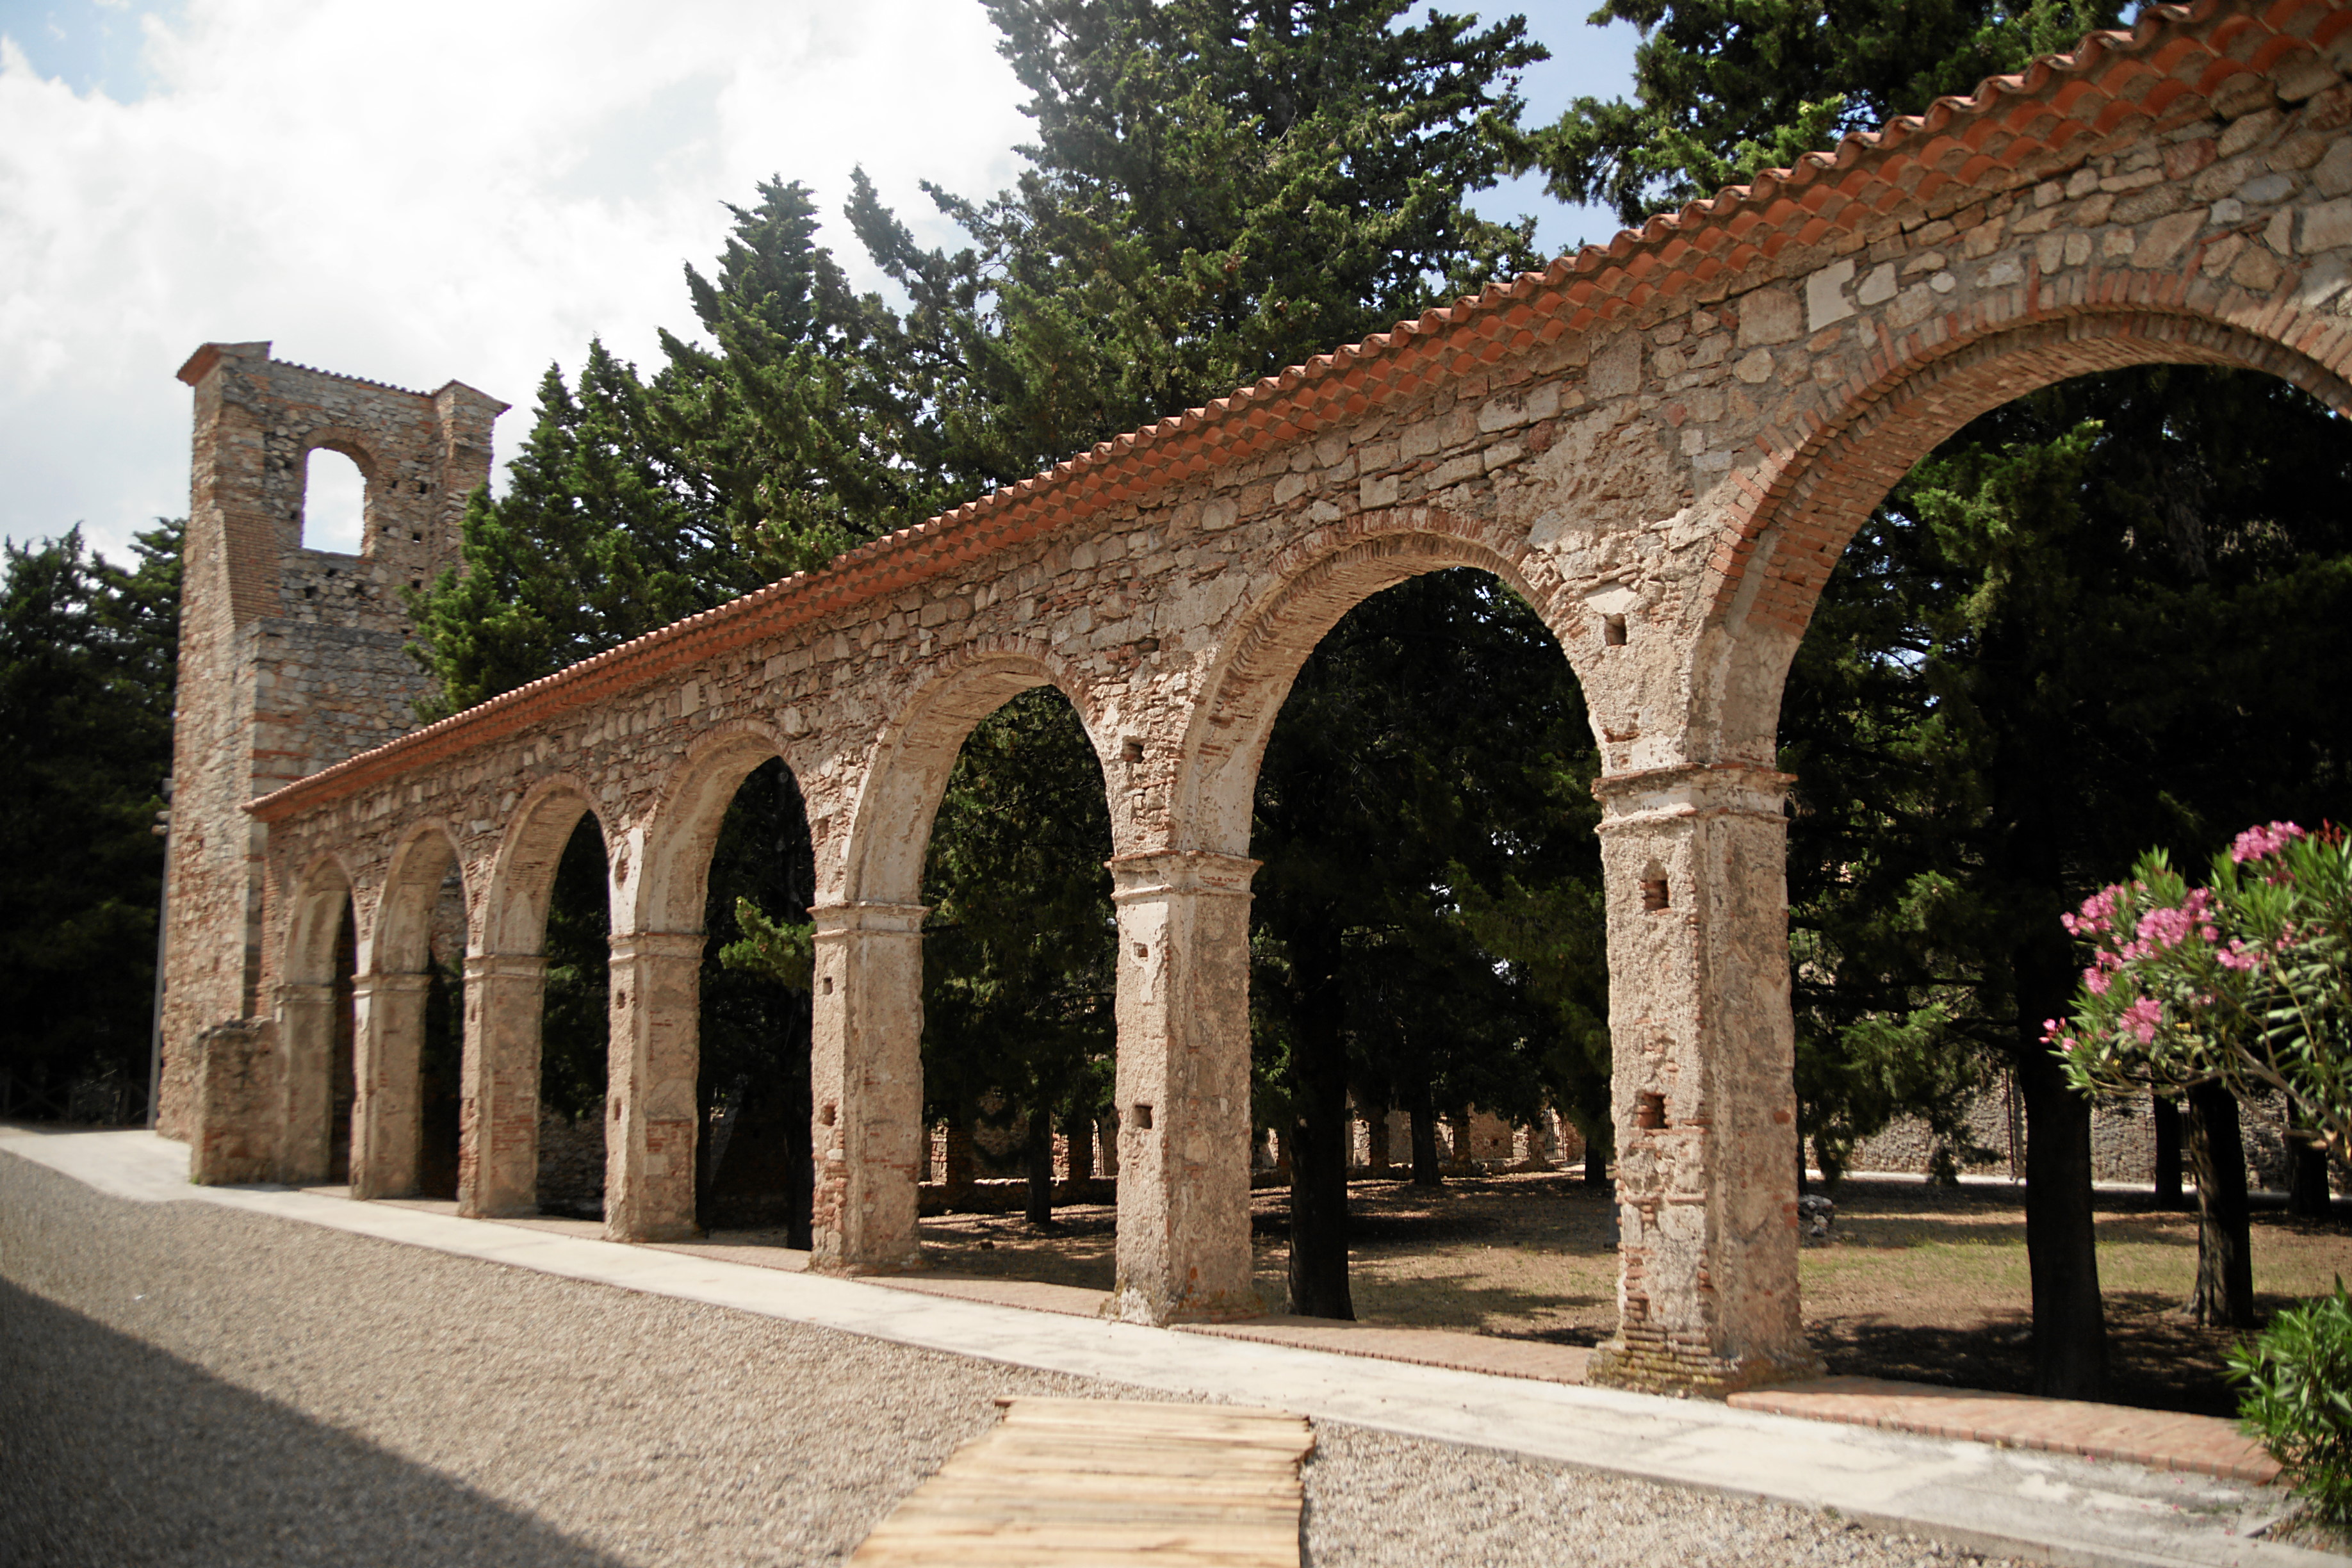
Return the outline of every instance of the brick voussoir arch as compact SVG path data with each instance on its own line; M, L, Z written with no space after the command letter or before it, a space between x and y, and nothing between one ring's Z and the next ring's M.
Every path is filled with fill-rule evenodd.
M641 849L635 872L624 884L625 908L616 903L614 930L699 931L703 925L710 861L725 813L745 777L771 758L793 767L787 740L780 727L763 719L734 719L704 730L664 776L642 821Z
M1523 527L1464 516L1433 505L1361 511L1299 538L1270 558L1258 574L1270 586L1239 606L1209 664L1185 731L1171 816L1175 847L1245 856L1255 775L1276 715L1298 670L1325 636L1357 605L1410 578L1461 566L1484 570L1501 579L1534 607L1565 649L1588 646L1593 634L1582 616L1570 614L1567 584L1549 556L1530 547Z
M1863 373L1833 393L1835 413L1813 417L1801 441L1773 445L1755 474L1739 479L1743 494L1710 557L1706 597L1710 619L1731 617L1767 534L1780 529L1768 572L1781 573L1804 561L1798 596L1781 600L1765 587L1746 612L1801 632L1826 572L1817 550L1832 564L1861 514L1832 540L1790 534L1790 523L1818 510L1820 498L1877 488L1866 510L1935 444L1991 407L2057 381L2132 364L2165 362L2234 365L2276 375L2352 414L2352 332L2340 321L2207 285L2189 286L2180 274L2117 270L2091 280L2090 301L2052 300L2011 312L1991 300L1972 312L1954 313L1884 342Z
M462 879L466 875L464 839L455 825L437 816L415 819L406 826L387 858L373 926L361 950L362 972L423 973L429 965L429 936L434 905L448 871L454 865Z
M329 984L333 979L335 933L348 902L356 905L355 893L359 884L346 854L338 847L311 853L287 883L290 905L286 923L285 957L279 973L283 983L304 984Z
M1909 340L1907 357L1885 356L1867 382L1840 389L1843 416L1771 463L1772 481L1719 540L1710 568L1710 625L1692 650L1700 668L1715 668L1717 680L1694 679L1694 690L1709 699L1720 755L1769 758L1781 678L1842 552L1863 521L1917 460L1975 417L2034 390L2081 375L2159 362L2253 369L2286 380L2345 413L2352 414L2352 334L2325 320L2251 306L2242 297L2159 305L2060 307L1929 342ZM1727 637L1750 648L1738 682L1727 679Z
M593 790L577 775L564 772L536 781L506 816L506 826L492 855L481 910L470 945L478 952L537 955L544 952L546 919L557 863L583 816L594 820L609 858L614 826Z
M1015 695L1040 686L1053 685L1070 700L1108 776L1104 731L1107 706L1077 664L1045 639L986 636L973 640L951 656L925 667L877 730L835 856L821 854L817 879L820 899L830 903L914 905L919 899L924 856L939 799L961 747L974 726ZM1124 843L1130 816L1118 791L1108 791L1115 846Z

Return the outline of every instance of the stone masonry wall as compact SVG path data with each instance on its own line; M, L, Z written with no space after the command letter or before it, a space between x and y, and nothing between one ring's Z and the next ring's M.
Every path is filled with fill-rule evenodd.
M184 1022L232 1016L270 994L320 899L349 878L366 952L431 889L400 868L454 855L464 878L472 949L502 989L482 1020L478 1104L505 1094L536 1037L522 1027L555 849L583 807L600 820L614 893L614 1077L606 1123L613 1234L659 1237L691 1224L695 959L709 844L736 783L769 757L791 766L807 801L819 874L816 1118L819 1267L898 1267L910 1258L920 1165L920 868L932 808L970 726L1017 690L1050 681L1069 695L1104 764L1119 921L1119 1310L1147 1317L1229 1310L1247 1290L1247 853L1256 762L1293 675L1323 634L1361 598L1421 572L1477 566L1517 589L1554 631L1583 687L1601 753L1624 1329L1595 1363L1601 1377L1712 1393L1811 1369L1797 1308L1796 1150L1782 864L1789 779L1772 770L1780 684L1814 600L1851 531L1911 463L1974 416L2053 380L2150 361L2239 365L2284 377L2351 411L2352 6L2326 0L2171 9L1679 213L1108 444L957 510L279 789L254 806L268 830L251 983L183 998ZM379 975L372 1059L398 1065L401 990ZM203 423L229 374L196 374Z

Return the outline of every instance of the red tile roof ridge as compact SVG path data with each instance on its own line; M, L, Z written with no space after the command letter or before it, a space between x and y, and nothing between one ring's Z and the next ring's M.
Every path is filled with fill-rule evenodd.
M699 615L658 629L294 782L247 807L268 822L342 796L395 771L496 739L621 684L705 660L788 627L794 607L809 613L888 592L958 563L958 556L999 549L1116 503L1096 472L1110 465L1142 465L1154 442L1123 439L1106 442L1051 468L845 552L813 573L796 574ZM2241 25L2279 37L2307 10L2343 15L2351 0L2193 0L2147 8L2131 29L2090 33L2069 52L2039 58L2021 72L1986 77L1969 96L1938 98L1923 114L1899 117L1877 130L1849 132L1833 149L1804 154L1790 169L1771 169L1614 235L1605 247L1588 244L1538 270L1489 282L1485 289L1303 364L1289 366L1146 428L1209 442L1219 426L1240 426L1215 458L1236 461L1266 438L1270 412L1297 416L1312 428L1316 409L1263 405L1371 362L1412 353L1443 328L1470 329L1513 300L1584 274L1588 292L1552 309L1566 317L1608 289L1604 274L1612 268L1654 297L1657 289L1624 264L1638 251L1653 251L1753 207L1767 224L1773 200L1832 170L1852 171L1868 159L1889 160L1919 134L1937 135L1961 117L1980 117L2008 100L2041 98L2062 77L2102 92L2088 74L2111 57L2137 58L2169 35L2242 70L2252 70L2190 33L2228 8ZM1161 484L1183 481L1155 464L1134 478ZM1484 361L1465 371L1414 365L1418 375L1478 374ZM945 531L950 548L924 552L919 547ZM1092 494L1075 488L1092 477Z

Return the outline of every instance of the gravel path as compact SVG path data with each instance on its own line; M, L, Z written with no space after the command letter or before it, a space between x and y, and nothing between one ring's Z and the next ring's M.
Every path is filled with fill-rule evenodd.
M112 1568L118 1564L712 1565L835 1563L960 1443L990 1422L999 1394L1116 1397L1127 1389L535 1274L202 1205L123 1203L0 1152L0 1565ZM1324 1424L1307 1473L1307 1560L1321 1568L1452 1564L1917 1563L1974 1560L1856 1530L1812 1510L1707 1497L1496 1454Z

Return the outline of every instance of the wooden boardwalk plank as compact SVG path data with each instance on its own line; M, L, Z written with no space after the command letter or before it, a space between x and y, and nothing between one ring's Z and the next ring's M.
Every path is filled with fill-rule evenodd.
M1298 1568L1299 1467L1314 1441L1306 1420L1285 1413L1220 1405L1024 1398L1000 1401L1006 1412L999 1425L967 1444L873 1531L849 1560L857 1568L910 1568L916 1564L971 1564L975 1568L1062 1568L1139 1563L1202 1568Z

